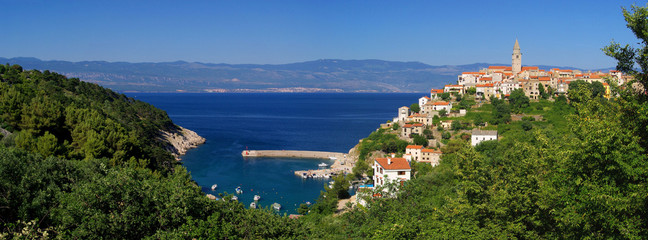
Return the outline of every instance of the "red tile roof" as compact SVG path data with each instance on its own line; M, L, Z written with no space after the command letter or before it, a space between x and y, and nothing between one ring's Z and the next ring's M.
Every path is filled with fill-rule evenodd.
M491 81L492 79L492 77L483 77L479 80L484 81Z
M433 105L447 105L450 103L441 101L439 102L434 102Z
M405 148L410 149L423 149L423 146L421 145L409 145Z
M476 87L492 87L495 85L491 83L486 83L488 84L477 84Z
M442 89L431 89L431 93L443 93L444 90Z
M433 149L422 149L422 152L433 153L443 153L439 150Z
M522 67L521 69L522 71L531 70L539 70L539 67L535 66L529 66L525 67Z
M409 170L411 169L410 165L405 158L390 158L391 160L391 164L388 164L389 161L388 158L376 158L375 161L382 167L386 170Z
M463 86L461 85L445 85L445 87L458 87L463 88Z
M546 76L542 76L537 79L540 81L550 81L550 77Z

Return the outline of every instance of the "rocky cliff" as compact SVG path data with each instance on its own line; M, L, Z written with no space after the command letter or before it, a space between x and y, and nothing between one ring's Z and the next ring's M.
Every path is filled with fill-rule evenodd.
M189 149L195 148L199 145L205 143L206 139L200 136L195 132L185 128L178 126L178 130L170 132L164 131L160 131L160 136L164 142L169 144L164 148L170 152L176 157L176 160L180 160L180 156L184 155Z

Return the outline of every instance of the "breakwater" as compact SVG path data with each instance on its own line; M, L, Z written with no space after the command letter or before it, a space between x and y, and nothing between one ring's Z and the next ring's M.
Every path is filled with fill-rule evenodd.
M296 158L304 158L327 159L335 160L338 159L344 159L346 154L344 153L335 152L313 151L308 151L286 150L245 150L240 154L244 157L273 157Z

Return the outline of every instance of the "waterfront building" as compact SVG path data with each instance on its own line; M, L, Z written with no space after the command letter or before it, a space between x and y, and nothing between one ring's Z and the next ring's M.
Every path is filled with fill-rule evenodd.
M471 133L472 134L471 139L471 146L475 146L483 141L496 140L497 140L498 135L496 130L485 130L473 129Z
M405 106L403 106L398 109L398 121L403 123L406 122L408 115L409 117L410 110L409 112L409 107Z
M390 157L386 158L376 158L373 165L373 169L374 173L373 176L374 186L379 187L391 182L395 182L401 185L406 181L410 180L411 176L411 167L409 162L404 158L399 158Z

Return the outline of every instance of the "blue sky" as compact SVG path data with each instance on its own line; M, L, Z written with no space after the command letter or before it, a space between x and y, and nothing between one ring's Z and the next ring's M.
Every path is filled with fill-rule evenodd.
M637 43L636 39L626 27L621 12L621 7L636 4L646 6L646 2L589 0L585 1L355 1L351 0L337 1L146 1L10 1L0 0L0 19L2 23L0 38L0 57L35 57L47 60L62 60L73 61L96 60L136 62L159 62L180 60L216 63L235 63L276 64L325 59L376 59L398 61L417 61L433 65L483 63L510 63L512 49L515 39L519 40L523 55L523 65L546 65L569 66L591 69L615 66L614 61L599 50L613 39L621 43Z

